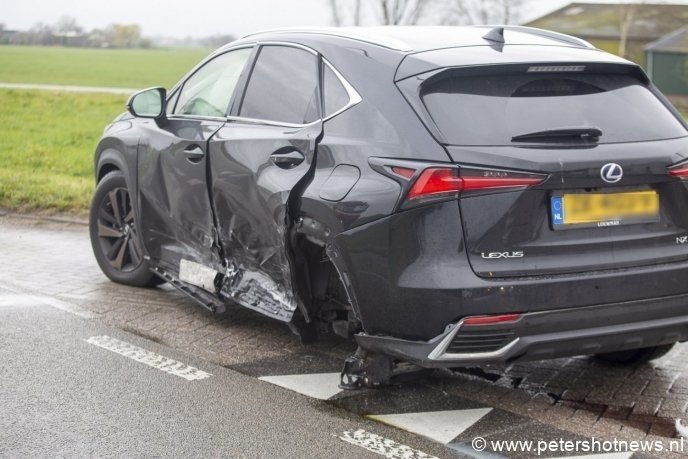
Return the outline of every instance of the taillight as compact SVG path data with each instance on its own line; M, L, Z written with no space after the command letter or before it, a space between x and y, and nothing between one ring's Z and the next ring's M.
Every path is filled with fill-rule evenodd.
M433 197L450 196L458 194L463 188L463 183L456 168L430 168L424 170L415 181L409 190L406 197L407 200L412 200L429 197Z
M683 165L683 166L669 170L669 175L673 177L679 178L683 180L688 180L688 167L687 165Z
M477 325L494 325L506 323L516 322L521 318L521 314L517 314L512 314L495 315L477 316L473 316L467 317L463 319L463 324L476 326Z
M422 199L456 197L463 191L469 191L529 187L542 183L545 179L546 175L510 171L449 167L432 167L425 169L419 174L410 174L411 169L395 167L391 169L398 175L408 178L417 175L406 195L406 201L417 201Z

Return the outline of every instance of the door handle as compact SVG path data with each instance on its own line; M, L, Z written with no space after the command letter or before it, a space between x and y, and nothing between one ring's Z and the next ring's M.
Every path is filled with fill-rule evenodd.
M187 159L188 160L193 163L198 163L204 158L205 154L204 150L200 146L196 145L193 145L188 147L183 151Z
M278 167L284 169L291 169L301 164L305 160L305 156L300 152L293 148L289 147L289 150L281 149L271 155L271 159L274 164Z

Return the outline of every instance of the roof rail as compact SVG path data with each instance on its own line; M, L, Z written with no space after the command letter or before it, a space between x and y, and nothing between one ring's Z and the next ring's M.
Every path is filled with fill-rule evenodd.
M287 27L256 32L246 35L242 38L252 37L267 33L279 34L286 33L320 34L334 36L356 40L403 52L413 52L415 48L401 39L376 33L380 30L387 27L311 27L307 28L297 27ZM581 48L596 49L593 45L586 41L572 36L536 28L521 26L497 25L482 25L480 26L469 26L465 29L490 29L483 38L493 43L502 44L509 44L508 38L506 41L503 36L504 31L512 31L557 41L564 44Z
M287 33L319 34L351 39L388 48L394 50L408 52L414 49L401 40L389 37L374 37L367 34L364 26L357 32L357 27L310 27L306 28L300 27L284 27L278 28L262 30L245 35L242 39L258 35L269 33L276 33L274 34Z

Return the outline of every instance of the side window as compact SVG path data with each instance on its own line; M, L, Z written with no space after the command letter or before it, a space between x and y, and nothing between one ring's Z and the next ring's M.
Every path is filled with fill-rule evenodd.
M251 48L243 48L238 50L228 52L215 58L203 66L188 79L182 87L174 113L182 115L192 115L222 117L226 114L231 97L242 72L251 53Z
M262 47L249 80L239 116L244 117L296 124L305 124L318 120L317 98L318 84L317 56L301 49L292 47L275 45Z
M345 107L350 101L349 95L339 79L329 65L324 65L324 80L323 87L324 91L325 117L329 116Z

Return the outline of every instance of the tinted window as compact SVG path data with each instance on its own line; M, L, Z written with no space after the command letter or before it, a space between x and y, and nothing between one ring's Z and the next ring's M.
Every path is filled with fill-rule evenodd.
M325 113L326 117L338 111L344 107L349 103L349 95L339 79L328 65L324 65L324 91Z
M297 124L309 123L318 119L317 111L317 61L316 56L302 49L280 46L266 46L261 49L249 81L240 112L240 116L250 118L260 119Z
M599 128L603 134L599 139L599 143L627 142L664 139L686 136L686 130L664 105L639 81L629 76L614 74L508 74L504 75L454 76L432 83L422 91L421 97L432 118L449 143L457 145L510 145L514 136L550 129L585 126Z
M239 78L251 52L251 48L245 48L226 53L215 58L206 64L191 76L184 84L175 109L174 114L209 116L222 117L226 114L230 100Z

